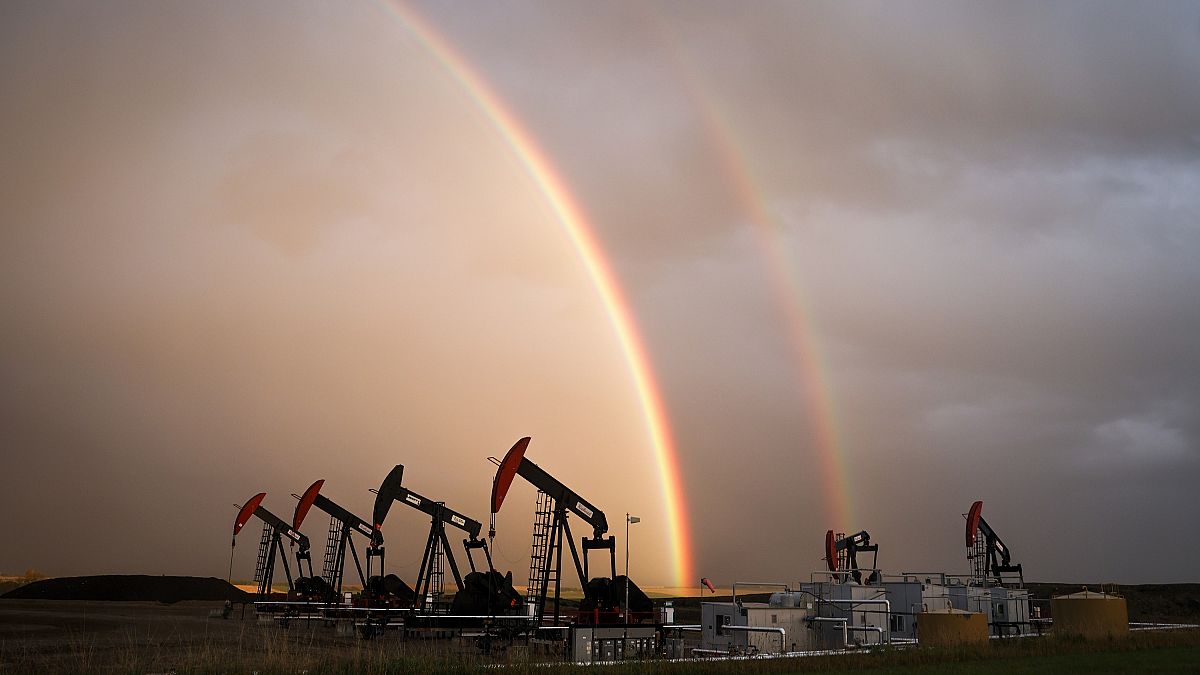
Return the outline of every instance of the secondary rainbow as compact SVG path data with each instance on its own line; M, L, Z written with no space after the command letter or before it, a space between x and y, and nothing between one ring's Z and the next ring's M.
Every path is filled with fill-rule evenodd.
M826 490L826 510L830 528L841 529L858 527L852 496L853 490L845 463L845 454L839 433L836 412L811 310L787 253L787 245L780 233L781 225L770 213L749 164L740 148L735 144L733 132L716 106L706 102L699 106L704 115L709 137L722 157L724 167L748 216L766 262L788 329L809 418L814 430L814 440L821 461L822 481Z
M807 414L814 428L814 438L826 493L826 512L829 528L839 529L858 526L852 498L853 489L845 463L845 455L829 381L808 302L787 253L787 245L780 233L782 224L770 213L747 154L737 143L737 133L696 68L691 67L684 55L685 51L671 30L646 7L648 25L657 27L688 100L698 113L709 142L718 155L727 180L746 214L761 251L789 332L799 384L808 407Z
M636 329L630 309L585 215L548 157L504 102L438 30L415 11L401 3L389 2L382 5L437 59L499 133L542 194L573 245L599 294L629 366L642 409L658 467L667 525L673 539L675 584L686 587L694 583L691 537L680 476L678 455L670 432L661 394L652 373L644 344Z

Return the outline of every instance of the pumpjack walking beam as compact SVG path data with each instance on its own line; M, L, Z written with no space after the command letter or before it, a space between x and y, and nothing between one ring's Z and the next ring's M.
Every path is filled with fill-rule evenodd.
M535 529L534 553L531 563L531 575L538 574L537 579L530 578L537 596L530 599L536 603L539 623L544 616L549 582L553 581L555 588L553 622L558 623L560 606L560 585L562 561L562 543L566 540L582 589L587 590L589 577L588 558L589 551L607 549L610 553L611 578L616 576L616 538L607 535L608 525L604 512L524 456L531 437L523 437L513 445L502 460L490 459L499 466L493 482L491 511L494 515L499 511L515 476L524 478L552 501L548 513L550 519L548 535ZM568 519L568 512L574 514L592 527L594 536L581 538L583 555L577 550ZM540 550L542 559L537 561Z
M462 540L472 572L477 571L472 552L476 549L482 549L486 558L488 571L492 570L492 560L485 540L477 538L483 526L478 522L446 506L444 502L432 500L402 486L404 465L396 465L385 478L377 491L373 512L374 527L371 550L367 555L379 557L382 570L384 552L381 528L394 502L403 503L430 516L431 525L415 585L414 608L423 605L433 586L437 559L442 552L449 565L458 591L463 590L463 581L445 527L449 525L466 533L468 537Z
M362 587L366 588L367 580L356 548L351 533L356 532L370 540L374 533L370 524L320 493L324 483L323 479L315 481L302 495L291 495L298 500L292 523L293 528L298 530L311 508L315 506L331 517L330 531L327 540L323 570L323 576L333 594L340 596L343 584L346 552L351 554Z
M237 535L251 517L257 517L264 523L264 527L256 563L255 580L259 582L258 591L259 598L266 598L271 592L276 557L283 549L282 537L286 537L300 547L296 554L297 575L303 575L302 562L308 561L309 576L313 575L308 538L261 505L266 495L266 492L256 494L241 507L234 523L233 532L235 543ZM294 580L286 556L280 556L290 591L294 586Z
M974 580L984 585L993 579L998 585L1004 585L1004 574L1016 574L1021 585L1023 585L1023 574L1022 565L1011 563L1011 551L982 516L983 501L975 501L966 516L966 537L967 557L972 563Z

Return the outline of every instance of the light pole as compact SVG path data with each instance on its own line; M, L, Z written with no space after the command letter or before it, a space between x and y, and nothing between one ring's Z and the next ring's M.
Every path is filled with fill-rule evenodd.
M626 520L625 555L625 600L624 605L625 623L629 624L629 586L630 582L629 571L629 540L630 524L635 524L640 522L640 518L626 513Z

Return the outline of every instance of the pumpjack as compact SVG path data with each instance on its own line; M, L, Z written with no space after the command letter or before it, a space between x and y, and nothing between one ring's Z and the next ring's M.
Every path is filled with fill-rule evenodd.
M347 550L352 558L362 587L367 588L367 579L351 534L358 533L370 541L374 533L370 524L320 493L324 483L323 479L315 481L302 495L291 495L298 500L292 523L294 529L298 531L313 505L330 516L330 522L321 577L309 578L305 591L326 601L331 601L341 596Z
M538 489L533 535L529 582L526 594L527 603L536 608L537 621L541 623L545 617L549 584L554 584L553 607L553 622L557 625L560 614L561 577L564 539L568 544L575 571L585 595L584 602L594 606L604 603L604 598L592 597L597 584L589 584L588 556L592 550L607 550L610 554L611 579L616 582L616 538L607 535L608 525L604 512L524 456L531 439L524 436L513 445L502 460L488 457L498 468L492 485L491 510L493 516L498 513L515 477L519 475ZM576 546L568 520L569 513L575 515L592 527L592 537L581 538L582 556Z
M294 590L294 582L286 555L281 555L283 545L282 538L286 537L299 548L296 553L297 576L303 576L302 562L308 562L309 576L313 576L308 538L283 520L261 505L266 495L266 492L254 495L240 508L233 527L234 545L238 533L252 517L258 517L264 524L255 569L254 581L258 582L258 596L260 600L269 597L272 587L276 556L280 557L288 583L289 591Z
M491 572L492 562L486 541L479 538L482 524L446 506L444 502L429 499L403 486L403 465L396 465L385 478L377 491L373 512L374 527L368 557L379 557L382 572L384 557L384 546L381 528L394 502L403 503L430 516L431 523L424 552L415 585L414 608L429 610L431 597L442 594L444 583L443 559L449 565L457 590L462 592L464 584L446 532L447 524L468 534L463 541L471 571L477 572L472 552L482 548L487 561L487 569Z
M985 586L994 583L1001 586L1012 581L1012 575L1016 575L1017 584L1023 585L1023 573L1021 564L1012 564L1010 550L982 516L983 501L975 501L966 516L966 538L967 558L971 562L973 582Z
M843 583L852 580L856 583L863 583L862 569L860 569L857 557L859 553L868 552L873 554L871 565L868 569L870 573L864 582L868 585L879 583L880 578L877 566L878 544L871 544L869 532L863 531L847 536L843 533L836 533L832 530L828 530L825 539L825 558L829 571L834 573L835 582Z

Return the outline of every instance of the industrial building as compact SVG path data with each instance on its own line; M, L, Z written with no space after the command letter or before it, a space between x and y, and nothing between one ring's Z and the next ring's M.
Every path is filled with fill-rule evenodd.
M717 654L772 654L842 647L840 640L828 642L820 623L813 620L818 614L810 597L807 602L790 596L795 594L772 594L770 602L711 602L702 604L701 620L702 640L698 653Z

